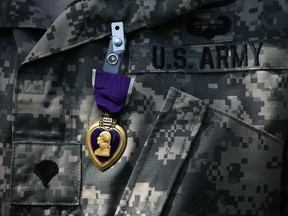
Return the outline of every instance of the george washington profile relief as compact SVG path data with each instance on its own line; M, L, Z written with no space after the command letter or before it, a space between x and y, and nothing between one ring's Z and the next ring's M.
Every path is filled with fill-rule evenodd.
M110 157L110 153L111 147L110 142L111 144L111 134L107 131L102 131L97 138L97 143L99 146L99 148L94 151L96 152L94 152L96 156Z

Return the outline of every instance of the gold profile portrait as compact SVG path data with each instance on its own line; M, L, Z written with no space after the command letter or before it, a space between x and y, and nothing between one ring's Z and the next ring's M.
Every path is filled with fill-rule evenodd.
M110 157L110 153L111 147L110 142L111 144L111 134L107 131L102 131L97 138L97 143L99 146L99 148L95 150L94 154L97 156Z

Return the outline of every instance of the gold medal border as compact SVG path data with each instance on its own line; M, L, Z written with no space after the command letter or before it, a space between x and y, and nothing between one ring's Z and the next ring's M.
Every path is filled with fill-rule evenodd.
M89 155L93 162L98 168L99 170L103 171L111 167L114 163L118 161L123 153L126 147L126 136L125 132L122 127L116 124L116 126L108 129L104 127L101 127L99 122L96 122L90 127L86 134L86 145ZM108 130L113 129L117 131L120 137L119 147L118 148L111 158L109 158L107 162L103 163L100 162L95 155L93 150L92 147L90 140L91 135L95 129L101 129L101 128L105 130L106 131L110 131Z

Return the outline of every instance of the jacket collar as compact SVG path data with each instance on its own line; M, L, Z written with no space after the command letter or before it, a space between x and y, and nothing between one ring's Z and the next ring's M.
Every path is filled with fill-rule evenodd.
M101 39L110 35L111 31L110 26L111 22L122 21L125 26L125 32L128 33L143 28L150 28L167 22L180 16L190 12L204 5L207 0L135 0L122 0L118 1L114 0L85 0L79 1L65 10L48 28L49 21L51 24L51 18L45 12L38 8L32 3L28 6L23 3L22 7L28 7L30 16L20 23L20 16L17 16L17 22L11 21L9 25L11 27L25 27L29 25L38 28L47 28L46 32L22 63L23 64L60 52L73 48L82 44ZM13 0L10 7L19 2Z
M0 17L0 27L3 28L29 28L46 29L51 25L52 21L52 17L48 15L45 11L40 8L31 0L26 0L22 1L18 0L2 0L0 4L0 10L1 8Z

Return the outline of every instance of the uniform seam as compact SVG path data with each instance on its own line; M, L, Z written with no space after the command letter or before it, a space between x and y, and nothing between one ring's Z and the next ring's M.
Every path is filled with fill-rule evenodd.
M194 69L178 69L173 70L169 69L160 69L148 70L150 71L145 70L145 71L141 69L141 70L136 71L133 69L132 71L130 65L128 69L128 74L138 74L157 73L176 73L195 74L201 74L206 73L204 74L215 73L222 73L235 72L239 72L243 71L248 73L248 72L252 71L269 70L286 70L288 69L288 65L282 66L260 67L262 66L256 67L248 67L225 69L226 68L220 69L209 69L211 70L205 69L201 70L196 68L196 70ZM137 61L132 61L131 59L131 62L135 62Z
M193 118L190 123L188 131L193 131L196 125L195 124L200 117L200 115L199 114L197 118L195 114ZM186 136L184 141L183 142L180 150L179 153L183 153L185 147L188 141L191 134L188 136ZM161 194L159 198L160 199L159 202L158 201L155 207L154 208L156 212L158 207L159 209L159 206L163 197L164 193L165 192L161 192ZM173 175L177 167L177 164L176 164L173 169L172 173ZM185 119L185 116L188 114L186 113L185 112L182 119ZM160 175L157 175L154 182L156 182L159 176ZM169 184L168 182L165 186L165 189L167 189ZM169 153L172 147L172 145L167 152L167 154ZM185 101L178 98L178 101L183 102ZM145 208L147 206L148 200L146 200ZM164 166L162 162L161 167L163 167ZM196 110L199 111L199 108ZM195 112L193 111L193 113L197 113ZM185 160L184 158L183 161Z
M15 168L14 170L15 164L15 159L16 151L16 147L15 143L11 144L13 145L13 150L12 155L13 153L12 160L12 168L11 166L12 171L11 182L10 195L11 193L10 197L10 201L14 198L14 194L15 194L14 190L11 189L14 188L15 182Z
M103 34L96 37L92 37L87 39L81 40L75 43L71 44L69 44L60 48L58 52L50 53L52 52L48 52L37 54L39 55L31 56L29 55L27 59L23 59L25 60L21 63L21 66L29 63L40 59L52 55L65 51L66 51L84 44L99 40L104 39L102 38L108 37L109 33L103 33Z
M144 0L139 0L141 7L140 5L140 10L143 15L144 23L145 21L145 26L148 26L148 20L145 9L144 8Z
M56 205L71 206L76 206L80 204L77 202L10 202L11 205L32 205L36 206L47 205Z
M12 112L12 115L14 118L13 122L12 120L11 135L12 154L11 169L11 177L10 181L9 181L11 185L9 189L9 193L10 197L9 196L9 201L11 201L14 196L14 191L13 193L12 189L15 183L14 180L15 172L14 174L15 157L15 153L16 149L15 144L13 141L15 137L15 124L17 120L18 106L19 93L18 90L20 86L19 84L19 80L17 83L17 77L19 72L20 64L20 54L17 54L15 64L16 62L16 64L14 79L13 98L13 100L12 98L14 104ZM17 93L16 91L17 88Z
M48 143L28 142L15 142L17 141L13 142L13 146L12 167L12 176L10 192L10 200L10 204L15 205L64 205L69 206L76 205L80 205L80 197L81 177L81 166L82 162L81 151L80 152L81 145L74 143L60 143L54 142ZM21 145L25 145L52 146L58 146L62 147L67 146L73 146L78 147L77 152L79 156L78 167L77 174L78 172L77 186L77 190L76 201L72 202L69 201L65 202L25 202L11 201L12 200L16 198L15 193L15 165L16 157L15 159L16 153L16 144L17 146Z
M95 105L94 101L91 107L90 111L88 115L87 128L89 127L91 121L90 121L93 110L93 109Z
M136 176L135 180L133 182L133 186L128 198L126 202L125 209L122 211L125 212L128 206L131 199L132 195L134 191L140 175L141 174L145 164L152 149L152 145L147 145L148 148L149 146L148 152L147 152L139 170L139 172ZM161 111L160 111L158 120L157 118L155 124L156 127L156 124L161 125L162 125L163 121L166 117L167 116L167 112L162 113L165 114L166 114L164 118L163 117L159 123L158 123L161 113ZM158 130L156 131L155 132L152 128L151 135L151 136L147 142L147 144L150 140L154 143L153 139L155 136ZM173 102L170 102L169 106L169 110L171 110L178 96L174 95ZM167 98L168 100L170 99L168 98ZM178 89L177 91L179 91ZM169 95L168 96L169 98ZM171 95L170 96L171 98ZM146 204L146 201L145 202Z
M191 122L191 124L189 128L189 131L191 131L191 135L190 133L189 136L185 137L184 146L183 144L180 152L181 153L183 153L184 149L185 146L186 148L186 144L188 140L189 137L190 139L192 132L192 130L193 132L196 125L194 123L199 121L199 119L201 115L199 114L198 115L196 111L192 113L196 113L196 115L194 115L194 117ZM199 112L200 110L200 108L198 108L197 111ZM192 125L192 124L194 124L193 128Z
M211 109L213 111L217 112L217 113L222 115L230 119L235 121L244 126L255 132L263 135L268 138L273 140L279 144L284 145L284 142L278 138L269 133L255 127L240 119L216 108L211 106L208 106L208 109Z
M150 152L151 152L152 146L151 146L148 151L139 173L136 178L133 185L133 189L132 189L128 199L127 198L126 207L126 209L131 199L131 198L137 182L138 182L139 177L145 165L145 161L147 161L147 158ZM176 94L174 96L174 100L170 105L169 110L171 110L176 101L177 100L181 102L185 102L183 98L179 98L179 95L181 95L181 93L179 90L175 89L176 90ZM192 118L188 131L193 131L195 127L195 122L200 118L199 114L197 118L195 114L193 120ZM164 192L161 192L160 196L158 201L153 209L153 214L156 212L160 205L163 198ZM185 147L189 139L187 135L184 140L180 149L179 153L183 153ZM140 210L143 210L148 207L148 203L149 197L151 197L152 196L148 194L148 196L145 200L145 206ZM198 113L196 112L200 110L199 104L195 102L192 106L193 107L197 107L198 109L192 112L194 113ZM161 119L161 122L158 123L158 125L162 125L167 116L166 114L165 118ZM173 175L177 167L177 163L173 168L172 172L171 172ZM157 180L159 176L157 175L151 183L155 183ZM181 119L184 119L187 114L186 112ZM156 130L153 135L154 138L157 133L158 133ZM167 154L168 154L172 147L172 145L166 153ZM168 188L169 183L165 184L165 188ZM165 166L162 163L161 167ZM152 140L154 144L153 138L151 140ZM189 138L191 135L190 133Z
M15 144L20 145L45 145L50 146L48 145L64 146L77 146L81 144L75 143L69 143L61 142L63 143L59 142L45 142L29 141L14 141Z
M160 197L159 195L159 200L156 205L153 209L153 214L154 214L156 210L159 206L164 194L164 192L161 192ZM145 200L145 206L141 209L144 210L148 205L148 201L150 196L151 197L151 193L149 196L149 192L148 195L146 199ZM175 99L174 99L173 103L171 103L169 110L171 111L173 106L175 103L177 99L177 95L175 95ZM155 179L154 177L153 180L154 181L148 182L152 184L151 185L157 181L159 175L157 175ZM166 117L161 120L161 124L159 125L163 125L164 120L166 119L167 115L164 116ZM158 131L154 134L153 138L160 132ZM168 151L165 153L168 154L171 148L171 146ZM152 146L149 150L149 154L152 149ZM162 163L160 167L163 167L163 163ZM144 162L142 168L143 168L145 164ZM145 159L146 162L147 158L147 156ZM155 144L154 140L153 143L154 144ZM184 117L186 114L185 112ZM179 92L178 90L177 94ZM173 170L175 169L174 167ZM138 176L137 179L139 176L138 174ZM166 184L165 187L166 189Z

